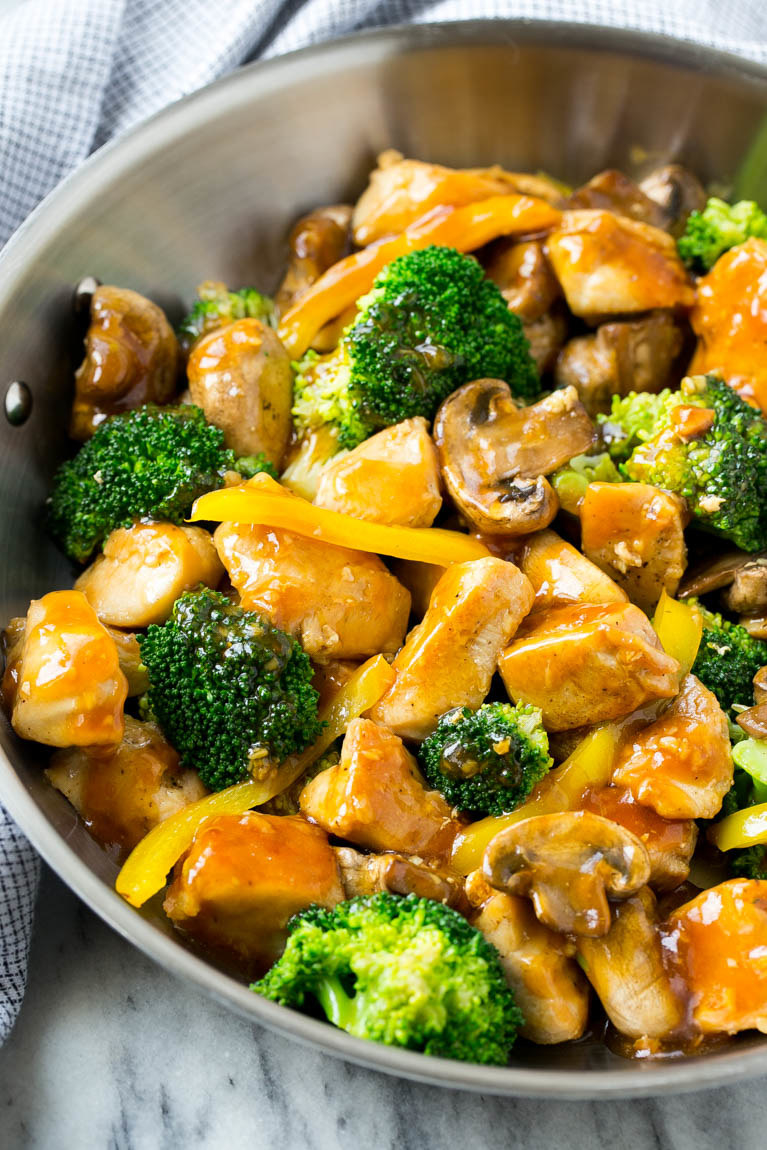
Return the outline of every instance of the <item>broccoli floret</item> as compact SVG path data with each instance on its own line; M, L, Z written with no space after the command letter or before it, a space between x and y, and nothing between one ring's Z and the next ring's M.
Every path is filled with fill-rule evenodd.
M225 284L215 281L206 281L197 288L198 299L176 329L181 350L188 355L194 342L202 335L240 319L255 318L273 327L276 322L275 306L272 300L253 288L245 288L235 291L228 291Z
M576 514L589 484L597 482L621 482L623 478L608 452L591 455L582 454L574 457L550 477L551 481L563 510Z
M292 753L302 751L318 737L322 726L317 717L318 694L311 684L313 671L309 660L299 643L258 615L244 610L219 593L203 588L181 596L175 603L169 620L163 625L151 625L139 640L142 661L147 670L150 684L145 703L185 765L195 769L209 789L219 790L255 774L260 777Z
M684 379L678 391L665 391L656 396L633 393L624 398L614 398L610 416L602 417L603 431L612 458L625 461L619 467L628 480L651 484L685 497L697 527L729 539L746 552L767 548L767 431L767 421L720 378L712 374ZM687 431L690 407L710 411L711 424Z
M274 464L269 461L263 453L239 458L234 461L234 470L238 472L243 479L247 480L260 473L265 473L271 476L273 479L278 480L279 476L277 469Z
M733 759L735 766L733 786L724 798L721 810L721 817L725 817L755 805L767 802L767 741L744 737L733 748ZM751 847L726 851L727 868L732 877L767 879L767 844L758 844Z
M477 260L448 247L433 246L399 257L380 272L370 293L358 301L359 314L345 331L335 352L321 358L312 353L297 365L294 418L299 431L329 423L337 427L339 446L350 449L378 430L417 415L431 420L443 399L462 384L484 376L507 380L514 395L524 400L534 399L541 391L538 376L519 318L511 312L498 287L486 278Z
M440 903L413 895L402 898L386 892L341 903L331 910L314 906L292 918L286 951L263 979L252 986L253 991L284 1005L310 1008L317 1004L331 1022L356 1036L437 1056L489 1064L505 1064L523 1018L506 983L497 952L458 912Z
M145 516L182 523L197 496L221 485L223 474L234 466L234 454L224 447L223 431L207 423L201 409L192 405L161 407L149 405L108 418L72 459L61 465L54 478L47 515L49 530L70 558L83 563L115 528L129 526L136 520Z
M751 237L767 239L767 216L754 201L740 201L732 205L716 197L710 197L702 212L694 211L689 216L684 233L677 242L680 257L687 266L698 272L707 272L723 253Z
M687 600L696 606L702 617L703 629L700 645L692 670L705 686L715 694L723 710L728 713L734 705L749 707L754 703L753 679L758 670L767 664L767 642L751 636L743 626L724 619L721 615L710 610L695 600Z
M442 716L435 731L424 740L419 751L420 766L430 785L440 791L451 805L473 815L499 815L514 809L527 797L534 786L548 771L552 763L548 748L548 738L541 722L541 711L531 705L494 702L482 705L476 712L464 707L455 708Z

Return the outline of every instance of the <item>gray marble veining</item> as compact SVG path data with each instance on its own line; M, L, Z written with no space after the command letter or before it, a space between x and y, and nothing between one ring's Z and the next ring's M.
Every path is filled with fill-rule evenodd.
M654 1150L759 1150L767 1144L767 1081L751 1081L736 1088L670 1098L594 1104L497 1099L408 1083L345 1064L253 1027L163 972L93 916L49 871L44 877L33 945L29 990L17 1027L0 1055L0 1145L5 1150L39 1147L48 1150L267 1150L469 1150L598 1150Z

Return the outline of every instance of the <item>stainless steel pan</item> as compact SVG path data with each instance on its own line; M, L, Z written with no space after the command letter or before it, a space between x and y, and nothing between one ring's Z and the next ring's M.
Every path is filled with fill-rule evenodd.
M413 156L460 165L499 164L549 172L574 183L611 164L631 171L646 161L682 160L703 178L735 185L739 193L767 200L767 72L725 55L658 37L579 26L496 21L392 30L356 37L248 68L177 104L94 157L44 202L0 256L0 398L13 379L27 382L33 399L31 417L16 427L0 416L0 621L25 610L30 597L71 583L71 571L41 532L41 508L52 471L66 449L64 433L77 347L71 304L73 284L87 274L149 294L175 315L204 277L271 288L279 275L287 226L303 208L357 194L376 151L392 145ZM498 1094L598 1098L690 1090L767 1071L767 1041L752 1035L703 1058L639 1063L619 1059L593 1040L555 1048L518 1047L509 1068L490 1068L443 1061L363 1042L263 1000L187 951L154 905L135 913L111 889L116 871L41 773L41 757L1 723L0 797L49 864L105 921L158 962L246 1017L351 1061L415 1079Z

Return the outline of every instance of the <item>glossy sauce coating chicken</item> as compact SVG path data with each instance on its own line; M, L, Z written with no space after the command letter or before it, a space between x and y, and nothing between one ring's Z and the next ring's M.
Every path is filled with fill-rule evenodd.
M183 355L160 307L127 289L103 286L94 295L69 430L103 456L78 456L56 476L51 504L70 524L60 540L71 558L90 557L71 590L53 590L18 610L3 634L3 700L17 735L56 749L46 774L101 844L124 864L116 888L136 907L163 890L168 919L212 959L245 979L287 970L308 981L290 1003L361 1034L360 1013L381 987L354 996L355 979L381 968L392 981L413 974L403 999L439 1016L426 971L435 947L433 909L455 916L477 956L487 946L524 1038L543 1046L583 1040L600 1016L629 1055L704 1050L709 1039L767 1026L767 687L767 434L764 362L767 243L749 204L720 248L697 177L674 163L636 177L608 168L573 191L553 179L489 166L458 170L386 151L355 204L320 205L295 224L275 301L252 288L204 290L181 327ZM338 983L318 973L325 931L350 899L356 907L421 906L420 957L386 967L393 917L374 946L356 955ZM292 937L307 928L313 941L298 963ZM170 449L157 411L176 424ZM158 425L139 443L134 429L140 420Z

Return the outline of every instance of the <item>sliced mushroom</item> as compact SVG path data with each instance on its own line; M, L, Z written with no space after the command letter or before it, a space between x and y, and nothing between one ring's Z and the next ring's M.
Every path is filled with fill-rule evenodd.
M466 894L471 906L478 908L469 920L498 951L507 981L511 987L525 1020L520 1032L522 1036L538 1044L552 1044L579 1039L582 1035L588 1019L589 991L586 981L573 957L575 944L538 922L528 899L498 892L489 886L479 871L475 871L466 879Z
M738 614L751 615L764 614L767 609L767 555L755 555L735 570L732 583L723 594L722 599L728 609Z
M634 181L616 169L609 169L595 175L584 185L573 192L566 203L569 209L584 209L607 210L619 215L660 228L665 226L666 216L659 204Z
M352 213L351 205L337 204L317 208L297 221L290 234L288 242L289 247L288 268L274 300L278 309L282 314L295 304L324 272L347 253L349 246L349 232Z
M754 693L754 697L756 704L767 703L767 666L760 669L753 678Z
M434 431L445 485L461 513L483 534L521 535L546 527L555 516L559 501L545 477L577 454L587 452L593 441L595 429L572 387L555 392L529 407L517 407L508 384L500 380L484 379L464 385L444 401L435 418Z
M593 483L588 486L580 507L583 554L622 587L633 602L649 615L653 612L664 590L671 596L675 594L686 565L687 554L684 531L689 516L685 502L677 496L650 485L639 483Z
M767 739L767 702L762 702L738 714L736 721L745 733L752 738L762 740Z
M760 615L750 616L745 615L740 617L738 621L752 637L767 641L767 612Z
M410 857L394 852L365 855L349 847L334 847L340 871L342 884L347 898L370 895L381 891L385 891L404 896L411 894L454 906L463 902L463 882L459 877L436 865L414 856Z
M689 569L680 585L678 593L679 598L698 597L728 586L733 583L739 571L756 561L767 560L767 555L754 555L734 549L712 558L707 558Z
M109 415L128 410L149 402L168 403L173 397L176 389L179 353L176 337L163 312L156 304L132 290L102 285L94 291L91 302L91 319L85 341L85 357L75 376L75 394L69 430L72 438L85 441Z
M637 319L601 324L594 334L579 336L569 341L559 355L555 367L555 379L558 386L574 386L590 415L609 412L613 395L625 396L631 391L656 393L678 382L679 358L685 342L682 326L670 311L659 310Z
M503 893L530 896L537 917L545 925L559 932L598 937L608 933L611 920L608 898L624 900L647 883L650 873L649 855L643 843L626 828L600 816L583 811L533 816L500 832L490 843L485 854L483 872L489 884Z
M641 180L639 186L646 195L660 205L663 213L663 221L660 225L675 236L681 236L691 211L700 211L704 208L707 198L706 192L699 180L687 169L681 165L672 163L660 167Z
M611 1022L619 1032L633 1038L668 1038L683 1021L683 1005L675 994L664 965L661 935L658 928L655 899L649 888L644 887L632 897L614 907L614 918L609 932L601 938L578 937L577 946L581 966L596 992Z
M285 454L292 427L291 414L293 382L289 356L275 332L259 320L248 317L199 338L191 352L187 369L192 400L202 408L208 421L223 429L226 445L242 456L262 454L279 469Z

